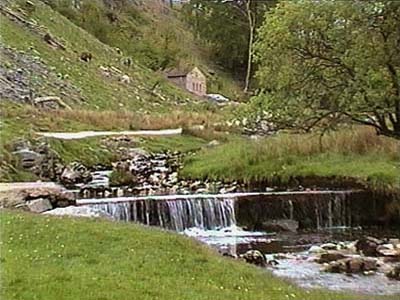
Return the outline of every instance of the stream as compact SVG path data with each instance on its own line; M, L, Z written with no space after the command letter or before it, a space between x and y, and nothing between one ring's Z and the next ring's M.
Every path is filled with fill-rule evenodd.
M270 263L265 267L275 275L289 280L304 288L323 288L338 291L346 290L362 294L379 295L389 295L400 294L400 282L388 279L383 272L375 272L370 275L330 273L322 271L322 265L316 262L317 254L307 251L313 247L328 243L345 244L350 244L349 238L353 239L359 236L371 234L358 228L352 229L346 229L346 233L334 233L330 231L309 232L286 234L244 231L234 226L217 230L200 230L196 228L187 229L184 233L199 240L217 250L222 254L231 257L237 257L253 249L261 251ZM399 237L399 233L382 233L388 236Z
M381 295L400 294L400 281L387 278L384 274L400 260L400 256L380 257L367 257L354 250L355 241L367 236L379 237L382 243L400 251L399 231L392 232L384 230L380 227L375 227L373 231L365 230L361 223L370 218L370 212L365 208L365 217L360 212L359 205L355 199L353 204L351 192L331 191L322 192L244 193L234 193L214 195L177 195L91 199L77 200L77 207L58 208L47 213L59 215L66 214L92 216L105 216L115 220L139 223L159 227L192 237L210 246L223 255L237 259L250 250L258 250L266 257L265 268L277 276L288 279L305 288L323 288L340 291L347 290L364 294ZM362 272L350 272L334 273L322 271L330 265L316 262L323 254L331 251L345 254L350 260L366 259L373 260L377 267L372 271L364 270L365 261L361 262ZM281 224L291 226L296 225L295 230L266 230L269 221L284 219L281 223L271 223L276 227ZM263 225L265 229L256 229Z

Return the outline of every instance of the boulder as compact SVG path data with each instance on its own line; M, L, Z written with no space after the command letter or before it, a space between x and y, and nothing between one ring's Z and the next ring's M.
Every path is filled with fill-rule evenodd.
M266 259L265 257L260 251L256 250L250 250L245 253L246 254L241 255L241 258L244 258L247 263L253 264L258 266L262 266L262 267L266 266Z
M395 245L391 244L382 244L384 245L379 245L376 249L378 255L383 256L396 257L400 257L400 249L396 248Z
M334 243L328 243L321 245L321 248L325 250L336 250L338 249L338 245Z
M287 219L281 219L277 220L273 220L265 222L262 223L262 229L268 232L297 232L297 230L299 226L299 222L295 220Z
M317 261L319 263L328 263L346 258L346 256L342 253L338 251L329 251L326 253L322 253Z
M33 200L40 199L48 199L53 207L63 207L76 204L74 193L66 190L66 189L60 187L58 188L45 188L27 189L22 192L24 200L28 202Z
M73 185L79 183L83 183L87 182L91 179L91 175L90 173L85 166L78 162L73 162L71 163L65 167L60 177L61 182L66 185L68 186Z
M20 164L24 169L28 169L33 167L39 164L42 160L42 155L31 150L27 148L19 150L13 152L13 154L17 155L19 159L20 163Z
M394 266L393 267L390 271L386 273L386 276L391 279L398 280L400 280L400 264L398 264Z
M377 251L377 247L382 244L384 242L380 240L372 237L365 237L363 238L358 240L355 245L357 252L361 252L363 255L368 256L378 256L379 254Z
M50 201L47 199L40 198L30 201L28 201L26 205L31 212L40 213L50 210L53 208Z
M309 253L316 254L326 253L326 250L323 249L319 246L313 245L313 247L312 245L308 251Z
M358 256L352 257L342 259L330 262L324 270L328 272L339 273L346 273L351 274L368 272L377 270L378 265L377 264L377 259L369 258Z

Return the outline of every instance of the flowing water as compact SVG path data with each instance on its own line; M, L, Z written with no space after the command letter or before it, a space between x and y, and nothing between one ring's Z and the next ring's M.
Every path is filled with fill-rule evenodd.
M228 227L236 224L234 209L234 200L230 198L225 199L209 197L211 198L201 198L159 201L154 199L150 199L127 202L116 203L96 204L90 206L95 209L103 211L111 215L114 219L127 221L138 222L147 225L157 226L176 231L181 232L189 228L209 229L210 230L223 227Z
M336 290L342 290L346 289L369 294L400 294L400 282L388 280L381 272L371 276L334 274L319 271L322 266L310 260L311 255L306 251L313 245L319 245L325 242L340 241L349 238L354 241L355 236L348 235L344 237L334 233L334 229L341 231L359 225L361 220L371 218L368 208L366 216L360 215L360 210L352 204L347 193L327 193L320 195L314 194L306 195L302 194L298 197L280 198L283 194L278 195L276 199L254 199L235 197L231 195L223 196L180 196L175 199L171 197L147 198L102 203L86 204L85 207L106 213L116 220L135 222L153 226L157 226L191 236L216 249L223 254L231 256L237 256L251 249L256 249L265 254L291 253L285 257L276 259L277 265L270 269L278 276L291 279L304 288L326 288ZM315 232L304 232L280 234L268 233L261 230L244 230L237 225L245 223L247 228L253 229L269 219L295 219L303 229L312 228ZM350 229L348 233L353 234L358 232Z

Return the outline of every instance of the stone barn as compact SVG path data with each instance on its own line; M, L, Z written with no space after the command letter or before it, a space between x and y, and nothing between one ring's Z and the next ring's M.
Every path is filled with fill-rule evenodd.
M195 67L189 71L181 71L175 70L168 72L167 76L170 81L183 88L190 92L199 96L205 96L207 92L206 80L206 76L202 73L200 69Z

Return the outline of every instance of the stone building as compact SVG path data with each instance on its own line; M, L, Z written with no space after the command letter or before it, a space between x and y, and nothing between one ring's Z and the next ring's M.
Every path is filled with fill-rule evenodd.
M206 77L199 68L195 67L189 71L181 71L175 70L168 72L167 76L170 81L183 88L190 92L199 96L205 96L207 92Z

